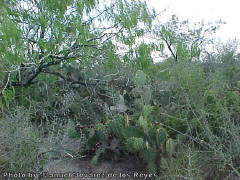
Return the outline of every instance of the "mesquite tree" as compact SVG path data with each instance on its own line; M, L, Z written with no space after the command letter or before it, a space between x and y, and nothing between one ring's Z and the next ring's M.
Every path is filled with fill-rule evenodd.
M134 46L136 39L142 36L151 29L152 21L155 16L153 12L147 8L146 3L141 1L128 1L124 0L107 2L94 0L87 1L77 0L63 0L59 1L37 0L5 1L1 1L0 34L0 77L2 81L1 93L10 86L20 86L22 87L37 83L39 75L44 73L53 75L67 81L77 81L62 73L55 67L62 67L68 64L74 63L82 69L87 68L91 69L97 66L101 65L106 69L118 69L117 64L122 61L121 55L128 51L127 46ZM75 82L83 85L89 82Z

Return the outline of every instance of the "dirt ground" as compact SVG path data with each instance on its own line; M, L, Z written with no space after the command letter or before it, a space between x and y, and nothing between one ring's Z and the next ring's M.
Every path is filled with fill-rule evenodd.
M145 173L136 168L133 162L129 161L115 162L111 162L107 161L103 162L99 162L96 166L91 165L90 161L82 160L66 160L64 161L54 161L48 164L46 167L45 171L47 172L45 177L50 177L51 175L52 177L55 172L55 177L58 175L61 177L61 173L65 173L66 174L66 178L65 179L86 180L90 180L111 179L118 180L123 179L127 179L131 180L136 179L155 179L153 174ZM63 179L65 178L55 178L57 179ZM48 178L51 179L53 178Z
M57 155L58 157L54 160L50 160L45 166L43 172L43 177L37 179L58 179L58 180L62 179L85 180L92 180L111 179L115 180L126 179L132 180L135 179L147 179L152 180L156 179L153 174L148 173L144 170L140 170L141 165L140 162L136 162L136 160L124 159L118 162L114 161L110 161L102 160L96 165L91 165L91 159L88 158L74 157L74 154L77 154L82 144L81 139L73 139L68 137L66 132L63 137L59 142L56 148L61 149L63 153L59 153L62 155Z

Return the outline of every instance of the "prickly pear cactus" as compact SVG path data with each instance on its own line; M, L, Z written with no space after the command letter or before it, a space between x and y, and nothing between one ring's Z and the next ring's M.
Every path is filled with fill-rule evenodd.
M136 86L132 91L133 96L136 98L140 98L141 100L142 105L146 105L149 104L152 98L152 91L150 86L148 85L147 84L147 77L145 73L144 72L139 70L140 71L137 71L135 78L135 82Z
M161 127L157 129L156 134L156 138L157 144L158 146L162 146L164 143L165 145L165 143L168 139L168 135L166 130L163 128Z
M152 94L150 86L145 85L144 87L143 85L142 92L143 92L141 96L142 99L144 104L149 104L152 98Z
M174 146L173 139L169 138L168 139L166 142L166 151L169 157L172 158L174 150Z
M139 126L143 129L144 133L147 134L149 129L148 126L148 124L147 119L146 119L142 116L140 116L138 122Z
M147 76L146 75L143 71L139 70L138 70L135 77L135 82L137 86L141 88L142 87L144 86L147 80Z

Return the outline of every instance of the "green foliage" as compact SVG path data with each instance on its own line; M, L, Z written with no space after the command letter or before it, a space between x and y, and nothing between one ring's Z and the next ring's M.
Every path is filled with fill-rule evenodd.
M205 75L202 68L201 68L200 64L196 63L190 63L192 64L186 63L179 63L179 64L175 66L175 73L173 77L171 78L174 78L178 85L178 87L175 87L180 91L184 91L185 93L189 93L189 96L192 98L200 98L203 92L206 85L205 76ZM192 91L191 92L191 93L188 92Z
M137 86L134 90L134 95L139 101L139 105L141 108L136 107L135 112L132 116L126 115L127 116L118 115L114 116L112 120L108 120L104 126L105 127L102 131L108 133L108 136L113 135L120 139L121 143L119 144L123 144L123 150L128 151L139 154L139 157L145 161L152 172L156 172L159 171L159 164L161 157L165 156L164 152L167 151L169 158L173 153L173 140L169 139L167 131L156 122L155 123L153 117L151 114L155 107L150 105L151 98L151 89L147 84L147 80L146 75L141 71L137 71L135 78L135 82ZM102 138L102 144L107 143L105 142L110 140L107 137L104 141ZM96 136L95 139L100 139L100 136L95 133ZM94 156L94 162L99 155ZM140 112L138 116L136 112ZM106 146L104 146L104 147L106 151Z
M193 29L189 28L189 22L188 20L180 21L178 17L176 15L172 15L172 17L165 23L160 23L155 27L154 32L156 38L161 37L160 44L164 44L163 50L166 48L171 55L171 58L173 58L175 62L189 61L198 60L200 57L202 50L203 48L204 50L203 44L208 44L210 39L212 39L211 34L215 33L216 29L218 29L220 24L223 24L224 22L219 21L213 24L214 23L205 24L202 22L198 22L194 24Z
M141 138L133 137L131 137L126 140L126 145L127 149L128 149L134 152L137 152L143 149L144 145L144 140Z
M168 137L166 136L168 136L166 130L165 129L161 127L160 129L159 127L156 131L156 138L157 144L160 148L161 145L167 141Z
M0 137L1 141L0 150L3 156L0 157L0 163L2 158L6 157L5 164L0 164L1 167L6 168L7 171L12 172L22 171L23 172L33 171L39 172L43 166L45 161L46 160L44 156L40 156L40 150L44 145L40 138L40 132L36 129L30 124L30 112L25 109L16 106L11 115L5 115L4 121L0 121L1 126Z
M173 139L169 138L166 142L166 150L168 154L169 157L172 158L174 151L174 144Z
M4 91L3 90L2 96L4 97L0 99L0 107L3 107L4 105L5 103L5 105L8 109L10 108L10 104L14 102L15 98L15 89L13 86L12 88Z
M148 118L150 115L153 109L153 107L149 105L145 105L147 106L144 106L143 111L143 116L146 118Z
M160 80L167 81L169 80L171 76L170 71L170 63L172 62L166 61L164 62L155 64L155 65L151 67L153 67L151 77L153 78L151 79L156 79L156 81L160 79Z
M143 43L141 44L140 44L137 50L137 54L136 63L137 69L140 69L145 71L147 72L151 71L149 69L153 63L153 60L151 56L151 52L155 49L154 45L149 44L145 44Z
M137 71L135 78L136 85L141 88L142 87L144 86L147 80L147 78L146 74L142 71L138 70L140 71Z
M134 126L130 126L128 127L123 130L123 134L127 137L140 137L138 138L143 137L144 133L140 128L132 127Z
M218 26L210 24L196 23L196 27L190 30L188 21L181 21L174 15L168 22L159 24L154 22L156 15L154 10L148 9L146 2L138 1L117 0L100 4L98 0L64 0L55 2L46 0L35 1L27 0L25 1L0 1L0 72L1 88L5 73L10 71L10 79L5 89L1 90L0 107L7 121L1 121L2 132L7 133L0 136L4 141L4 145L15 151L8 151L5 159L0 161L7 165L6 169L17 171L39 170L34 163L40 159L42 163L38 150L40 146L39 135L35 128L41 129L46 135L63 133L63 128L70 118L73 122L67 130L67 136L76 139L84 136L87 140L86 147L82 147L81 152L92 156L92 163L96 165L100 158L107 158L118 160L119 156L133 154L146 164L150 172L161 174L167 174L165 179L174 177L199 178L205 169L198 162L197 156L206 159L207 168L219 169L217 164L223 164L221 168L226 168L230 173L239 175L239 135L240 93L239 86L240 76L239 55L236 51L237 47L235 43L223 45L217 53L208 53L205 58L206 64L201 58L205 51L204 43L211 39L204 34L212 34ZM153 53L162 56L165 61L154 64L153 59ZM20 106L28 110L30 114L21 115L21 111L12 111ZM141 41L147 35L151 35L154 40L148 43ZM21 3L29 4L20 6Z
M147 134L148 132L148 126L147 119L144 119L143 116L140 116L138 122L139 127L141 127L142 128L144 133Z
M143 102L143 103L147 105L148 104L150 104L152 98L152 94L151 87L149 86L144 86L142 89L143 94L142 92L141 97L141 98Z
M69 134L67 135L71 138L77 138L78 136L78 132L74 129L76 128L69 128L67 133Z

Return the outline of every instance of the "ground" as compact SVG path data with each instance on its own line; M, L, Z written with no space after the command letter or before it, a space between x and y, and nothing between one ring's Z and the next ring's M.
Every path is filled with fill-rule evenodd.
M115 180L122 179L151 179L151 180L155 179L151 174L146 172L145 170L141 170L140 168L142 164L133 159L123 159L118 161L114 161L100 160L97 165L91 165L91 159L89 158L76 157L74 154L77 154L82 144L81 139L76 139L68 137L66 132L63 137L56 146L56 149L61 149L62 151L44 166L44 172L46 172L46 175L51 175L55 173L60 176L59 173L64 173L69 172L73 176L77 176L74 178L66 178L64 179L85 180L90 180L111 179ZM81 175L85 175L85 177L78 177ZM55 179L61 179L60 177ZM52 177L48 179L53 179ZM67 127L70 128L72 127Z

